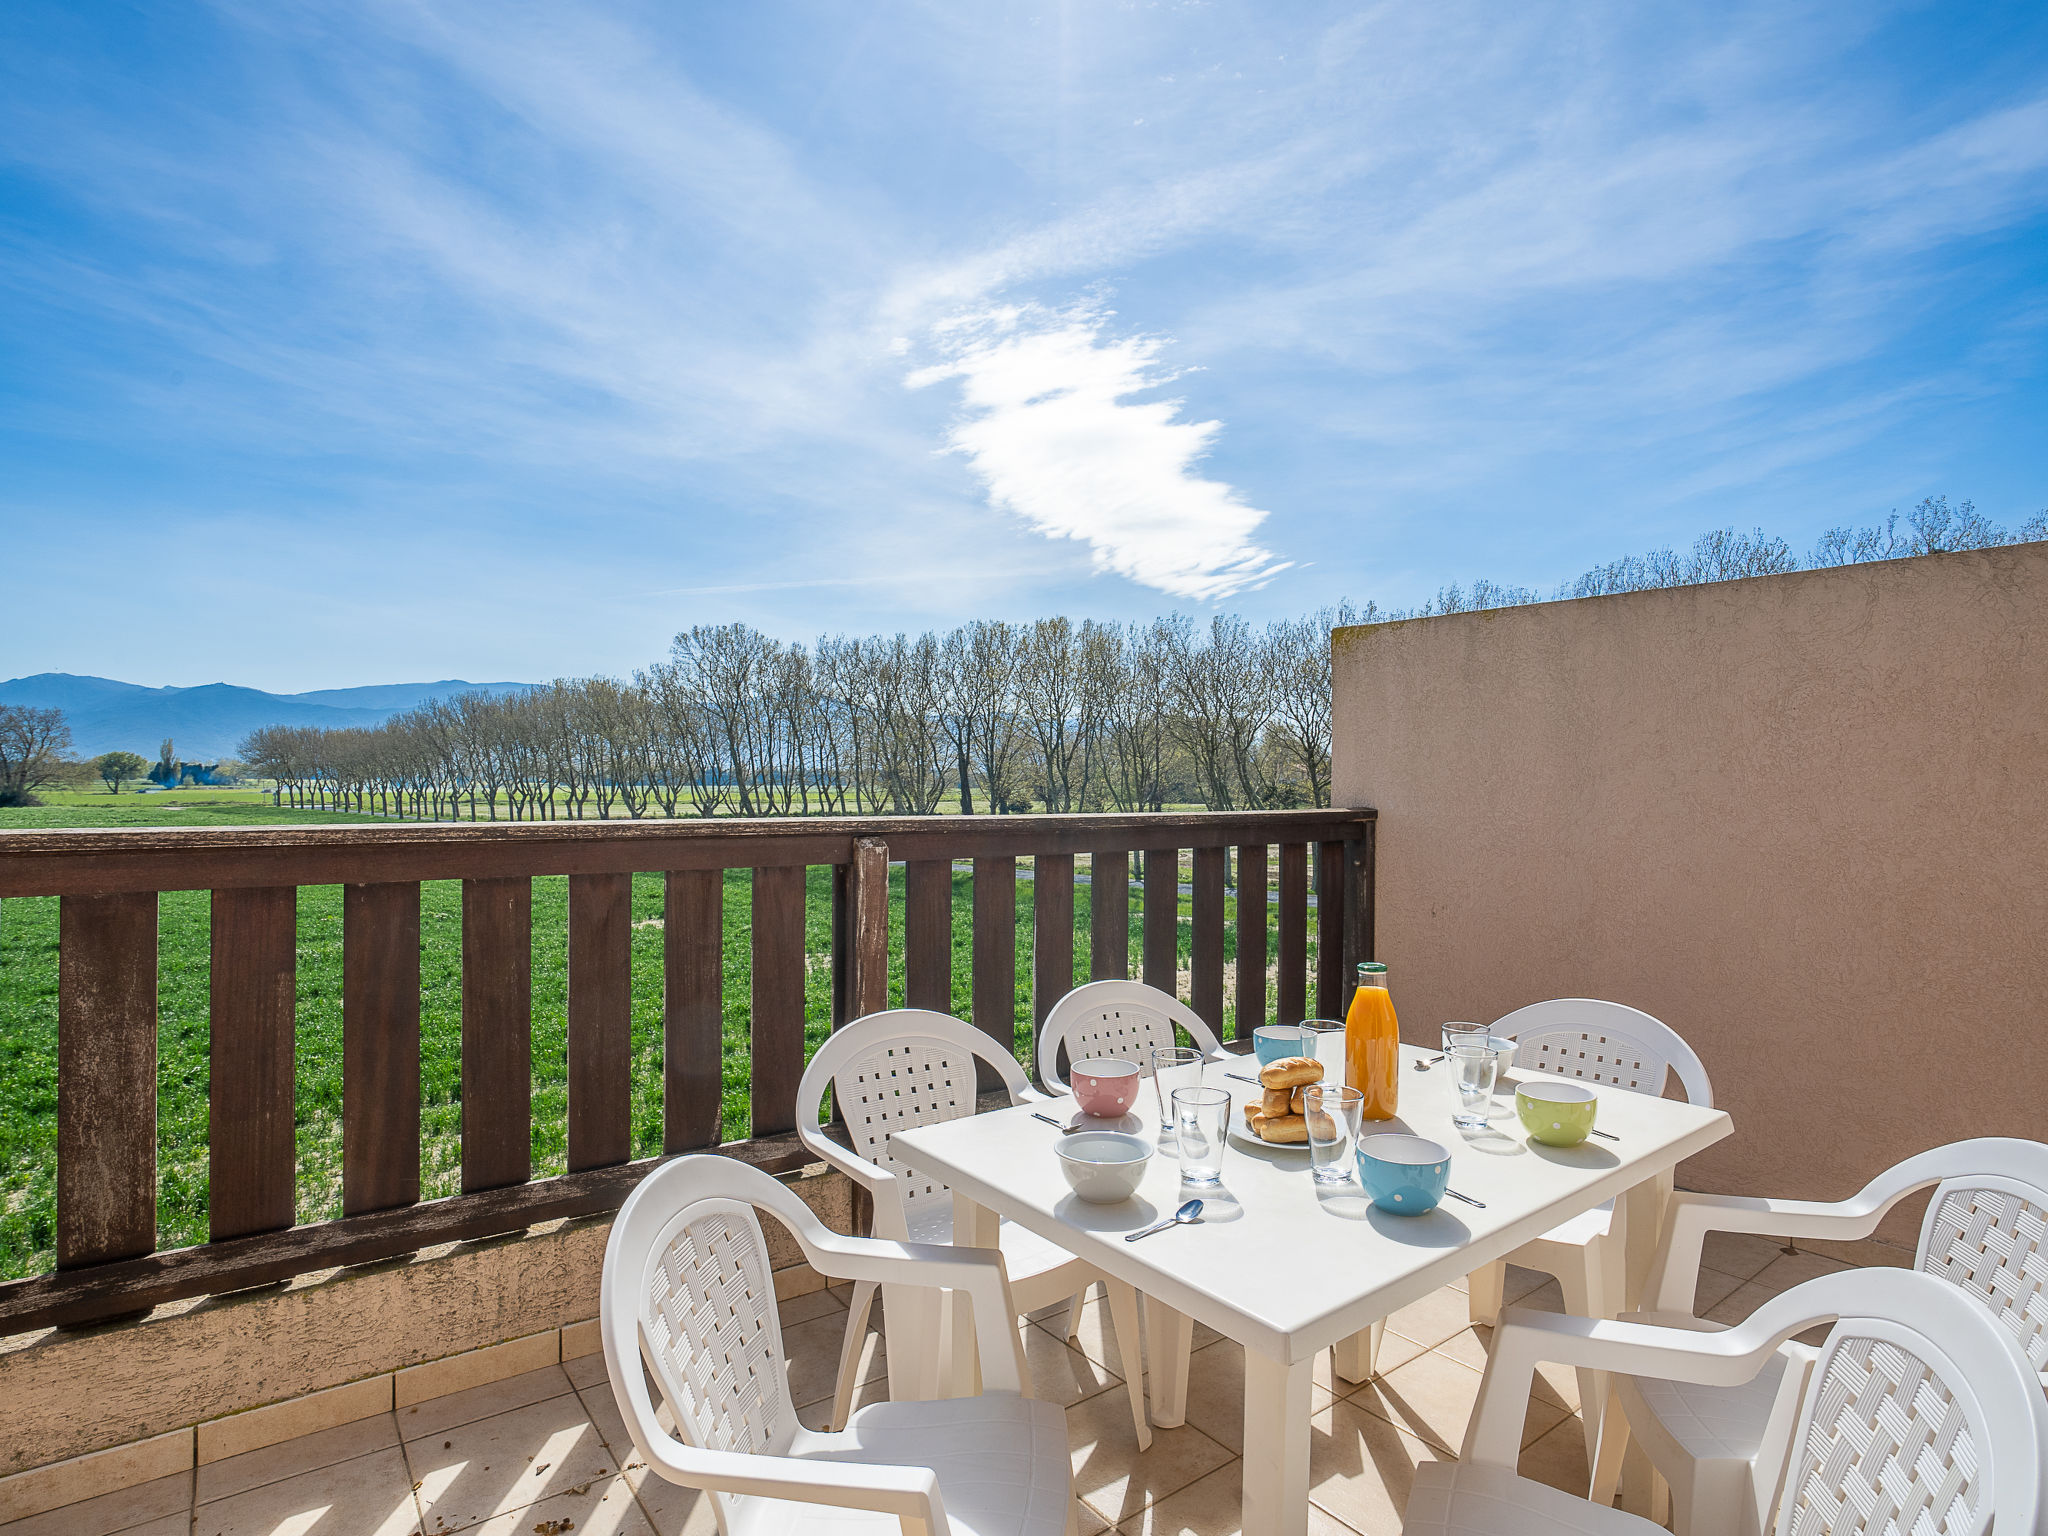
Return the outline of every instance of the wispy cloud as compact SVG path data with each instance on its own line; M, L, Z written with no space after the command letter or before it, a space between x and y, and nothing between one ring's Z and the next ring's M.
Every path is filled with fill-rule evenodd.
M945 359L908 375L912 389L958 379L965 414L947 433L949 448L965 456L995 508L1013 513L1039 534L1087 543L1095 566L1175 597L1212 602L1263 584L1288 566L1251 538L1268 514L1245 503L1230 485L1202 476L1198 469L1222 423L1182 420L1182 400L1132 398L1163 388L1179 376L1159 365L1165 338L1114 335L1107 311L1085 306L1055 312L1036 306L1003 306L958 315L935 328L934 340Z

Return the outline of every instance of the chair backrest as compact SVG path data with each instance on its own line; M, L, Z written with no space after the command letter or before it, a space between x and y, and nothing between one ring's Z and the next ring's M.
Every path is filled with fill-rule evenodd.
M1626 1005L1594 999L1555 999L1524 1006L1498 1019L1491 1027L1493 1034L1517 1041L1516 1065L1653 1095L1662 1095L1667 1072L1676 1073L1688 1101L1706 1108L1713 1104L1710 1080L1697 1054L1675 1031L1651 1015Z
M1954 1284L1983 1303L2015 1337L2035 1370L2048 1375L2048 1241L2048 1145L2016 1139L1988 1138L1938 1150L1966 1161L1968 1170L1943 1177L1928 1204L1916 1255L1917 1268Z
M710 1155L680 1158L656 1170L636 1188L616 1218L605 1256L601 1303L608 1372L627 1424L653 1422L640 1368L643 1361L670 1407L679 1440L700 1449L749 1454L782 1455L792 1443L797 1423L787 1379L770 1263L757 1212L764 1207L800 1236L817 1222L800 1200L767 1175L730 1160Z
M1037 1062L1040 1081L1052 1092L1068 1091L1059 1058L1063 1045L1069 1061L1105 1056L1134 1060L1149 1074L1151 1049L1181 1044L1176 1030L1185 1032L1188 1042L1208 1056L1220 1053L1220 1040L1204 1020L1169 994L1137 981L1105 980L1082 985L1056 1002L1038 1032Z
M1774 1326L1790 1314L1816 1311L1824 1301L1836 1320L1814 1364L1789 1447L1773 1455L1785 1472L1781 1482L1761 1460L1757 1477L1781 1488L1775 1529L1779 1536L1818 1536L1846 1531L1980 1536L1988 1530L2034 1532L2043 1512L2043 1463L2048 1461L2048 1400L2010 1333L1954 1286L1926 1285L1924 1276L1900 1270L1860 1270L1829 1276L1781 1294L1754 1313L1750 1323Z
M989 1063L1001 1079L1014 1105L1030 1088L1018 1062L987 1034L957 1018L930 1010L900 1009L868 1015L839 1028L815 1053L799 1084L797 1110L800 1138L830 1160L833 1151L818 1128L825 1090L831 1090L857 1155L895 1175L904 1230L889 1230L896 1224L877 1211L877 1234L902 1238L910 1220L927 1205L952 1198L949 1188L897 1161L889 1147L894 1132L974 1114L977 1106L977 1061Z

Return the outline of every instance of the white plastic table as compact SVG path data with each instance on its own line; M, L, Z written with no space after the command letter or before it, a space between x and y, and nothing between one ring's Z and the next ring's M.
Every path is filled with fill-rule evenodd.
M1369 1376L1372 1348L1386 1316L1587 1209L1645 1184L1732 1131L1726 1113L1617 1089L1600 1094L1598 1126L1618 1137L1558 1150L1530 1142L1513 1116L1512 1083L1535 1074L1506 1077L1489 1131L1464 1135L1450 1124L1456 1094L1447 1070L1413 1071L1412 1062L1434 1054L1403 1046L1399 1120L1368 1124L1368 1130L1410 1130L1451 1148L1450 1187L1487 1203L1484 1210L1452 1200L1421 1217L1394 1216L1372 1209L1354 1184L1326 1194L1311 1183L1306 1149L1248 1148L1233 1140L1223 1162L1223 1190L1183 1188L1171 1142L1153 1158L1136 1197L1114 1206L1083 1203L1069 1191L1051 1148L1059 1133L1022 1106L895 1133L890 1145L897 1158L956 1192L955 1242L993 1247L997 1215L1012 1220L1137 1287L1147 1298L1155 1423L1181 1423L1185 1406L1185 1343L1192 1318L1245 1346L1244 1536L1301 1536L1307 1530L1311 1362L1320 1350L1335 1347L1340 1375ZM1127 1244L1121 1235L1165 1217L1193 1193L1206 1199L1204 1220ZM1233 1112L1259 1089L1224 1077L1223 1070L1257 1073L1252 1057L1210 1068L1206 1081L1233 1090ZM1148 1086L1136 1107L1144 1135L1153 1136L1158 1116Z

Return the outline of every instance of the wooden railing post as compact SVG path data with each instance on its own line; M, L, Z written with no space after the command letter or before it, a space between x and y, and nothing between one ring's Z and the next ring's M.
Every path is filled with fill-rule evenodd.
M1144 854L1142 970L1143 982L1171 996L1178 996L1178 873L1179 853L1177 849L1150 849Z
M1125 852L1096 852L1091 853L1090 892L1091 924L1090 980L1129 979L1129 855Z
M531 1176L531 878L491 878L462 882L462 1188L467 1192L525 1183Z
M1196 848L1192 856L1192 907L1189 1006L1221 1036L1224 1029L1223 1005L1226 849L1220 846Z
M665 881L664 926L664 1151L672 1153L713 1148L722 1140L723 1048L723 870L668 871Z
M345 1215L385 1210L417 1203L420 1190L420 890L418 881L344 885L343 996L343 1205Z
M154 891L100 896L65 896L60 903L58 1117L56 1256L60 1270L146 1255L156 1247L156 1081L158 897Z
M1033 857L1033 996L1034 1054L1036 1047L1036 1031L1042 1028L1049 1010L1074 987L1074 856L1070 854L1040 854Z
M753 870L750 1095L752 1137L774 1134L794 1128L796 1092L804 1066L805 1034L805 865L770 865Z
M1346 936L1345 901L1346 844L1341 841L1322 841L1316 844L1317 942L1317 968L1316 1005L1318 1018L1341 1019L1350 999L1350 974L1344 970Z
M1308 870L1307 847L1304 843L1285 843L1280 850L1278 930L1278 959L1276 1024L1295 1024L1307 1016L1307 904Z
M632 874L606 873L569 876L567 1029L568 1033L568 1167L571 1172L625 1163L631 1156L631 996Z
M888 846L883 840L863 838L855 840L851 870L851 995L850 1002L851 1016L856 1018L883 1011L888 1007Z
M955 1012L952 993L952 861L948 859L912 859L906 863L905 885L904 1006L927 1009L950 1014Z
M212 1241L292 1227L295 1216L295 1007L297 890L291 886L216 889L211 897L209 1048L209 1234Z
M1251 1032L1265 1022L1268 991L1267 976L1268 847L1264 844L1239 845L1236 935L1236 989L1233 1037L1249 1039Z
M1344 978L1347 984L1355 979L1357 963L1375 958L1374 951L1374 865L1376 822L1368 820L1362 823L1358 836L1344 843L1344 893L1345 909Z
M1014 856L976 857L973 862L972 1022L1008 1052L1015 1052L1016 962L1016 860ZM1000 1087L1000 1081L985 1063L977 1071L981 1092Z

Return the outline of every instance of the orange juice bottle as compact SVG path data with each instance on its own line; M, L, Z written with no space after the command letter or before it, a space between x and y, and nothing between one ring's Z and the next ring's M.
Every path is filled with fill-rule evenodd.
M1387 968L1383 963L1367 962L1358 965L1356 989L1346 1019L1346 1083L1362 1092L1364 1119L1387 1120L1396 1116L1399 1078L1399 1028L1387 983Z

